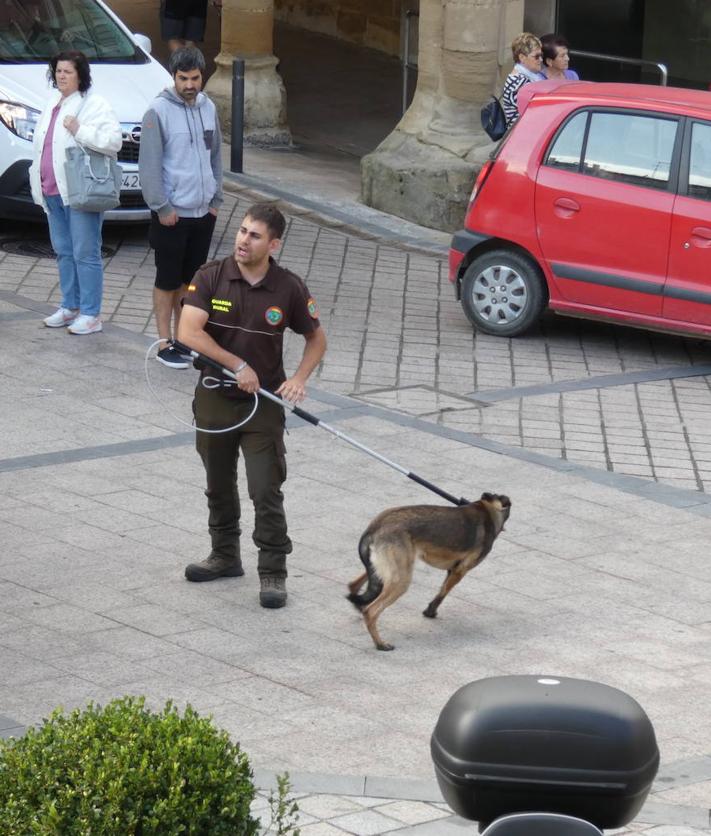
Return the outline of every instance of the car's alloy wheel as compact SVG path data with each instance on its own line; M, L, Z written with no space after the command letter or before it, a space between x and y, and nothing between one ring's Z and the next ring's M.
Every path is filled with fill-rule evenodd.
M504 336L514 336L527 331L538 318L546 303L543 280L537 265L515 252L496 250L476 258L467 269L463 278L461 300L466 315L477 329L486 333Z

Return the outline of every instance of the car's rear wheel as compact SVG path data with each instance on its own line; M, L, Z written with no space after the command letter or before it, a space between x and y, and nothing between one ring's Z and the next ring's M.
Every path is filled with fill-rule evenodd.
M516 252L502 249L488 252L474 259L467 269L462 280L461 301L465 314L476 329L488 334L510 337L524 333L538 320L546 304L545 282L538 266L531 260Z

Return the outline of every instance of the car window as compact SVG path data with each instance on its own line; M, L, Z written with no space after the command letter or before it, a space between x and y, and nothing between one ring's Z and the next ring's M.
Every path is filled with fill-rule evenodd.
M565 124L555 139L548 154L546 164L552 167L572 171L579 171L580 161L588 116L587 110L577 114Z
M583 163L583 172L596 177L653 188L666 189L669 181L672 156L678 124L677 120L654 116L598 112L592 113Z
M711 200L711 125L704 123L693 123L692 127L689 166L689 175L688 196Z
M134 62L147 60L127 35L106 12L103 8L91 0L0 0L0 63L46 62L60 51L69 50L81 50L91 61Z

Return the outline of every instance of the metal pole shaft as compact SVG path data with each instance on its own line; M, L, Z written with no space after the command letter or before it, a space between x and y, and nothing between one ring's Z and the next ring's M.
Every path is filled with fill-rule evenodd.
M407 107L409 80L409 52L410 30L410 16L406 11L405 18L404 51L403 56L402 114L403 115L406 113Z
M331 426L310 413L293 404L283 400L278 395L259 387L258 394L278 404L306 422L324 430L374 458L456 505L467 505L470 501L462 497L458 498L398 464ZM230 379L237 380L234 372L208 357L173 339L170 343L182 353L202 362L223 374Z
M244 123L244 93L245 59L238 58L233 61L232 86L232 106L230 170L234 173L243 173L243 145Z

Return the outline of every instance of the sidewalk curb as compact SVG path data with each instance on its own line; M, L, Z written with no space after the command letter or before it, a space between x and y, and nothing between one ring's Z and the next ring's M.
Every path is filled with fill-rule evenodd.
M448 245L424 241L413 234L397 232L378 222L356 217L354 213L330 203L316 200L281 189L261 178L224 171L223 180L224 189L232 194L247 196L252 199L274 200L289 213L339 231L365 239L393 246L406 251L442 259L447 258L449 249ZM364 212L400 223L404 226L413 226L406 221L363 206ZM433 229L432 234L442 234Z
M287 770L292 794L314 794L339 795L409 801L446 805L436 780L369 776L345 775L293 772ZM708 809L685 804L675 804L657 800L650 794L643 807L635 817L634 822L661 825L672 825L703 829L711 825L711 814ZM261 768L254 768L254 781L257 788L263 791L273 790L277 785L277 772ZM472 823L452 813L449 821L468 828ZM411 831L424 834L425 830L422 825L417 825ZM443 822L430 823L431 827L441 827Z

